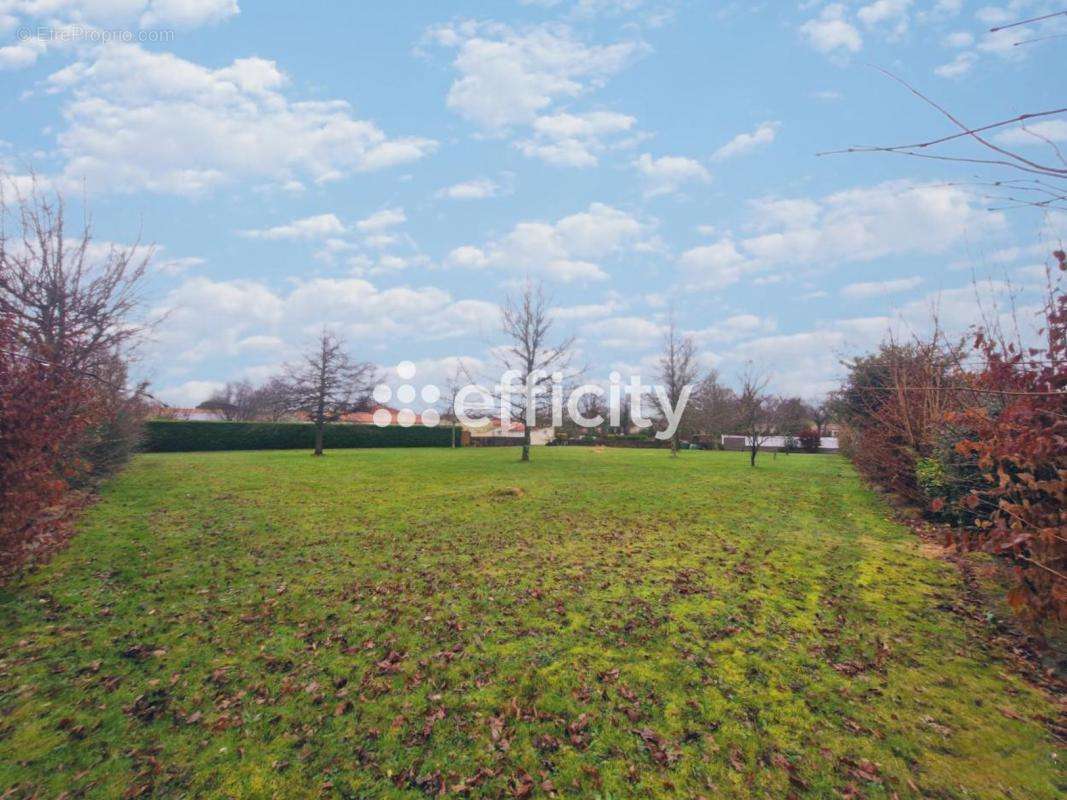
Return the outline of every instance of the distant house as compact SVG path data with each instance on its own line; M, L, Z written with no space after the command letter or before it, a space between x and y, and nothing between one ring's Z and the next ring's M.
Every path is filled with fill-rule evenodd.
M498 417L486 417L476 421L477 424L464 426L472 438L513 438L521 441L524 435L526 425L520 421L512 420L506 424ZM530 429L530 440L532 445L546 445L555 438L555 429L549 426Z
M377 425L384 427L400 425L399 417L401 410L386 406L379 406L366 410L350 412L342 415L338 421L341 423L361 425ZM411 425L424 425L422 414L414 414L414 419ZM386 425L380 425L386 418L384 414L388 414L388 421Z
M226 417L220 409L187 408L164 406L160 406L153 411L151 416L157 419L184 421L224 421Z

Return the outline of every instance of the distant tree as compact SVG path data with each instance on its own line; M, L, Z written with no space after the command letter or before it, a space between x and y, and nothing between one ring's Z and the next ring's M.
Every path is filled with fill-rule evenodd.
M730 432L736 424L737 410L737 395L732 389L722 384L717 371L712 370L699 382L694 390L690 404L693 428L709 437L716 447L721 445L723 435Z
M469 370L461 359L457 359L456 365L449 375L446 384L447 417L449 421L451 432L451 448L457 447L458 417L455 408L458 396L463 387L474 383Z
M814 413L810 405L798 397L780 397L773 402L773 409L774 425L777 432L785 437L787 454L799 445L799 436L811 427Z
M217 391L207 400L199 405L198 408L215 411L228 421L276 420L285 414L286 398L286 390L284 382L279 378L272 378L267 383L257 387L247 380L228 382L222 389Z
M351 409L355 400L368 392L376 379L376 369L371 363L354 361L345 351L343 341L332 331L324 329L319 335L314 345L306 351L299 361L286 367L286 391L290 410L306 413L315 425L315 439L314 456L323 455L324 425L335 420Z
M290 412L289 386L283 376L274 376L255 390L253 405L255 412L255 419L275 422L285 418Z
M811 418L816 430L820 436L824 435L827 424L833 419L833 401L828 398L816 404L811 407L812 416Z
M696 363L695 346L692 337L679 333L672 313L664 336L659 364L659 376L667 401L672 409L679 409L683 400L688 400L688 394L696 378ZM677 457L681 433L681 419L671 437L671 455ZM665 416L669 410L661 409ZM684 419L686 409L682 409Z
M772 398L765 392L770 378L750 361L741 377L741 388L737 404L737 421L742 433L747 437L750 456L750 465L755 467L759 449L773 431Z
M501 351L499 358L504 370L513 372L521 386L519 390L501 394L501 398L506 400L512 417L522 419L524 426L521 461L530 461L530 429L549 402L552 373L566 371L570 363L573 337L568 337L553 345L549 343L553 328L550 304L541 284L527 281L520 292L506 297L502 308L501 329L508 343Z

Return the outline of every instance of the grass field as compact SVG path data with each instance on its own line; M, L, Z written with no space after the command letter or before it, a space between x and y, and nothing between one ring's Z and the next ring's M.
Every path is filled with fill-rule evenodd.
M811 797L1058 798L1066 788L1062 759L1041 721L1056 713L1052 703L1013 674L971 622L951 610L961 590L955 568L927 555L838 457L791 455L748 467L745 454L645 451L541 448L525 466L511 449L334 451L317 460L302 452L143 455L108 487L68 549L26 580L0 591L0 796L424 797L443 793L483 797Z

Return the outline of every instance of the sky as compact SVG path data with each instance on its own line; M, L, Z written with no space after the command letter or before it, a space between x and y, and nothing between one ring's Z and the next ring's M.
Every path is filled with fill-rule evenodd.
M1065 105L1061 40L1014 43L1067 31L1067 16L993 34L989 28L1064 8L1042 0L881 0L849 2L687 2L683 0L528 0L477 2L303 3L237 0L0 0L0 171L24 188L30 175L91 212L98 244L143 242L154 247L145 293L145 317L155 322L136 363L158 397L175 406L195 405L228 380L262 380L294 358L324 324L343 334L354 357L392 369L403 359L415 362L419 381L440 383L460 358L480 373L499 344L499 304L527 280L542 281L554 303L557 333L576 336L576 358L594 379L613 370L653 377L668 318L694 338L703 368L716 368L728 384L751 362L771 375L774 390L816 400L839 383L842 359L875 347L890 329L907 336L925 330L933 311L954 332L1014 305L1024 326L1032 322L1046 256L1067 229L1067 215L1007 204L981 183L1010 175L982 166L883 154L816 155L848 146L902 144L952 133L953 125L880 69L902 78L973 126ZM1048 161L1048 143L1011 125L996 131L994 141ZM1042 119L1039 133L1051 142L1067 142L1067 115ZM946 154L976 155L963 143Z

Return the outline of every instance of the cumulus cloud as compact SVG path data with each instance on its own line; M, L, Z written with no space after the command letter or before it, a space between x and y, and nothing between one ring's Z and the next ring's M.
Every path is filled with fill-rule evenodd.
M585 211L564 217L554 223L538 222L521 222L508 233L481 246L467 245L456 248L448 256L447 263L452 266L473 269L494 269L541 276L563 282L606 279L607 274L600 264L604 260L619 255L625 247L638 245L648 231L649 226L627 213L601 203L594 203Z
M602 85L608 78L621 70L644 48L638 42L623 42L607 45L587 44L576 37L568 26L549 24L518 30L499 23L466 21L431 28L426 34L429 41L457 51L453 65L458 74L447 95L447 106L486 131L499 133L517 125L529 125L559 100L571 99Z
M854 53L859 51L863 45L862 37L858 29L846 19L846 7L839 3L831 3L823 8L818 17L809 20L800 26L800 34L811 47L824 54Z
M841 296L850 299L865 299L909 291L918 287L923 281L922 277L915 276L913 277L874 282L859 282L846 285L840 291Z
M745 275L788 265L815 264L826 266L849 262L861 263L892 255L944 253L971 233L999 229L1006 223L1002 214L985 210L980 199L961 187L903 181L892 181L873 186L850 189L819 198L765 199L751 203L753 235L741 237L727 234L715 242L685 251L678 261L694 283L716 289L737 282Z
M256 280L216 280L199 276L187 279L170 291L152 313L162 318L151 343L151 363L167 366L157 382L178 385L186 380L184 373L218 359L223 365L239 354L261 353L277 361L292 357L312 334L326 324L366 347L379 346L395 338L436 340L477 333L486 319L495 318L497 305L478 300L454 298L448 291L433 286L380 288L362 278L319 278L297 282L284 292Z
M959 78L969 73L979 58L974 53L968 52L964 52L958 54L950 61L940 65L934 69L934 73L939 77L951 79Z
M240 232L244 237L257 239L276 240L316 239L343 234L346 230L345 226L337 216L330 213L298 219L286 224L263 229L244 230Z
M1056 143L1067 142L1067 120L1059 119L1052 119L1037 122L1033 122L1003 132L994 137L997 143L1010 146L1031 145L1046 145L1050 142Z
M857 18L865 27L873 29L880 28L886 28L891 38L897 38L906 33L909 25L909 10L914 0L873 0L875 1L861 7L857 12Z
M257 58L238 59L226 67L212 70L168 53L151 53L137 46L115 44L100 48L94 60L81 60L49 76L47 90L70 95L62 110L66 126L58 135L58 151L66 160L62 176L71 184L124 191L143 190L191 195L239 178L264 178L285 186L306 178L321 183L339 180L350 175L414 161L435 150L434 141L416 137L390 139L375 123L356 118L346 100L293 101L284 92L289 80L273 61Z
M664 156L656 159L650 153L643 153L632 163L645 182L645 196L652 197L673 193L679 190L684 184L692 182L706 183L711 180L711 175L705 167L694 159L678 156Z
M547 163L559 166L588 167L597 165L599 154L611 147L624 147L635 143L633 138L619 140L618 135L630 132L636 121L634 117L614 112L595 111L579 114L564 113L540 116L533 121L531 137L517 142L516 146L524 155L541 159Z
M723 161L749 153L763 145L769 144L775 140L777 133L780 128L780 122L763 122L752 131L739 134L724 145L716 150L712 157L716 161Z

